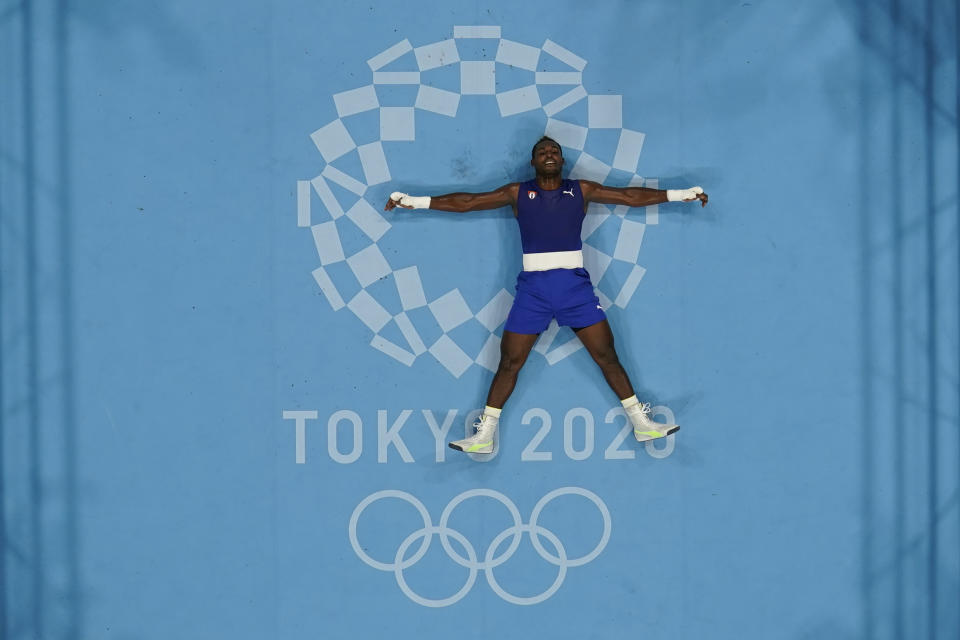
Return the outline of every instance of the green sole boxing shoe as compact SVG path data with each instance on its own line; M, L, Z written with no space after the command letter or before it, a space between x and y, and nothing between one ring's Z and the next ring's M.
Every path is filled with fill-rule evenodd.
M665 424L656 422L650 418L651 409L649 402L632 406L625 412L633 425L634 436L638 443L665 437L674 433L679 430L679 426L675 424Z
M638 443L665 437L679 431L680 427L677 425L661 425L662 429L660 428L642 431L634 428L634 436Z
M489 454L493 452L494 442L498 425L498 420L489 416L483 416L473 425L476 430L475 434L471 437L449 443L450 448L467 453Z

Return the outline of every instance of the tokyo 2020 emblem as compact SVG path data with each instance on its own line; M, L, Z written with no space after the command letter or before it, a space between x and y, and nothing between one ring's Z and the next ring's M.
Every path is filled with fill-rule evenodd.
M546 120L542 131L564 146L571 178L603 181L615 171L627 177L629 186L658 187L657 180L635 174L646 134L623 127L621 95L589 95L582 82L587 61L548 38L539 48L503 38L500 26L455 26L452 38L414 48L406 38L367 60L371 79L366 85L332 95L338 117L310 134L325 163L318 176L298 182L297 226L310 230L320 263L311 274L334 311L348 310L372 332L371 346L408 367L427 352L457 379L474 364L495 372L499 357L499 335L514 297L504 288L482 303L471 308L458 287L447 291L428 290L424 285L416 251L389 255L381 248L393 225L379 211L383 203L371 201L369 188L392 181L391 162L383 141L414 143L430 134L429 127L417 125L421 114L437 114L445 118L456 118L462 101L485 95L494 96L501 121L528 116ZM583 257L604 308L627 307L646 271L637 263L646 225L657 224L657 207L647 207L643 222L626 218L628 207L591 204L583 226ZM535 348L552 366L583 347L578 339L558 341L559 328L554 321L541 336ZM358 143L351 127L352 116L376 113L379 117L379 136L371 142ZM378 88L398 85L416 86L416 96L409 105L381 105ZM461 51L480 38L496 46L495 60L462 60ZM460 67L459 92L432 86L430 75L454 67ZM584 151L592 136L604 129L610 141L602 158ZM524 86L498 92L498 73L527 74ZM457 337L468 322L480 335L472 347ZM416 71L384 70L405 57L415 59ZM362 170L353 175L341 164L347 155L358 157ZM586 124L575 124L568 114L586 102ZM610 265L621 262L623 277L602 280ZM426 340L422 309L428 309L431 329L440 335ZM396 287L388 297L373 284L390 279ZM353 233L351 247L344 240L344 233ZM537 70L546 66L565 70Z

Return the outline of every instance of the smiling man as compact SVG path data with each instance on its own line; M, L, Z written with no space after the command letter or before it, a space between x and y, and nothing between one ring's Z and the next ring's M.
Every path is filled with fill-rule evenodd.
M536 173L534 180L508 184L487 193L454 193L432 197L393 193L384 208L427 209L461 213L511 206L519 224L523 254L523 270L517 278L516 295L502 335L500 361L489 390L486 405L471 437L449 443L451 448L470 453L492 453L502 408L514 389L519 373L539 335L555 316L559 325L571 327L599 367L606 381L620 400L632 424L635 438L640 442L664 437L678 430L678 425L658 423L650 419L650 403L640 403L615 350L613 335L588 273L583 267L581 228L589 202L640 207L671 201L699 201L704 207L709 199L700 187L677 190L660 190L638 187L616 188L585 180L571 180L562 178L563 156L560 144L545 135L533 146L531 163Z

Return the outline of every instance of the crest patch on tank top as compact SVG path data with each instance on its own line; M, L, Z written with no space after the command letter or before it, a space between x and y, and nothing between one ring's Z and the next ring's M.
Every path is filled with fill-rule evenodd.
M528 198L532 200L533 198L534 200L536 196L536 192L534 191L528 191Z

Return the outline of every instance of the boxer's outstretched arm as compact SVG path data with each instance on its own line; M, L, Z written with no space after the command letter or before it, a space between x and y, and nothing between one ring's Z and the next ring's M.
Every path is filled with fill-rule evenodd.
M702 206L707 205L708 197L701 187L678 190L661 190L642 187L631 187L623 188L609 187L589 180L580 180L581 188L585 202L595 202L606 204L626 205L632 207L640 207L672 201L681 201L688 202L699 200Z
M480 193L471 193L461 192L435 196L412 196L399 192L392 193L383 209L388 211L398 207L409 209L429 209L452 212L465 212L495 209L506 206L516 206L519 183L510 183L490 192Z

